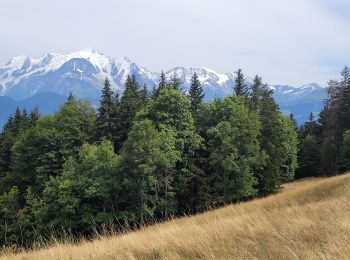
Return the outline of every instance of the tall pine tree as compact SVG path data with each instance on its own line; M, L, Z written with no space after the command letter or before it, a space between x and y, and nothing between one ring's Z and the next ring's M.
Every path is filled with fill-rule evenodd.
M98 112L96 122L96 128L97 136L98 140L102 140L104 139L113 141L113 123L114 107L115 109L113 98L113 93L111 89L110 81L106 78L103 89L102 90L102 94L100 102L100 107L98 108Z
M116 149L119 150L122 146L123 142L127 139L128 132L130 131L132 124L137 112L141 109L144 103L143 91L140 91L140 88L135 76L130 76L130 74L127 78L125 85L125 90L121 98L120 102L120 106L118 120L118 129L116 137Z
M196 117L196 115L205 95L201 84L196 73L194 73L191 80L191 86L189 92L191 105L191 109L194 116Z
M247 96L248 94L248 88L245 77L244 76L241 69L238 69L237 73L236 71L235 84L235 94L238 96Z
M262 79L260 76L256 75L253 81L252 88L251 86L250 103L250 107L255 110L258 110L259 106L259 102L261 94L262 83Z

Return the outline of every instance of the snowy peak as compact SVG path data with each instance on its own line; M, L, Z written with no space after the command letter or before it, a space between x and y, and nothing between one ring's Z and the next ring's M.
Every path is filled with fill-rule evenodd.
M111 81L112 88L117 89L122 93L127 76L133 74L141 85L146 84L149 89L158 84L160 73L151 71L146 68L135 63L126 57L120 58L111 58L92 49L85 49L67 54L49 53L38 58L31 58L23 55L13 58L0 68L0 95L5 95L17 100L22 100L45 93L50 92L60 96L66 96L72 91L77 97L89 99L95 102L99 99L104 80L107 76ZM322 102L326 95L325 90L315 83L311 83L300 87L294 87L286 85L268 86L274 92L274 96L285 114L293 112L300 123L307 120L308 115L312 110L316 115L322 107ZM234 82L234 73L220 73L204 67L192 68L176 67L164 73L169 81L175 75L180 79L182 89L188 92L193 74L196 73L203 86L205 94L205 100L209 101L216 97L220 98L233 94ZM249 83L252 80L248 78Z
M151 71L146 68L135 63L126 57L118 58L111 58L93 49L85 49L67 54L49 53L38 58L31 58L23 55L13 58L2 67L0 67L0 95L5 95L11 97L16 100L22 100L43 92L52 92L62 96L67 96L71 91L78 97L93 100L98 100L100 96L100 92L103 86L103 82L105 78L111 79L112 88L122 93L124 89L124 85L128 75L135 75L136 78L140 85L146 84L149 89L158 84L160 73ZM235 75L232 73L219 73L208 68L202 67L192 68L176 67L165 72L165 75L169 81L174 75L180 79L182 90L188 91L191 83L191 79L194 73L198 74L198 78L202 84L205 94L205 100L209 101L216 97L221 98L233 93ZM286 113L293 110L292 106L298 106L301 104L308 104L315 103L320 104L325 97L325 90L315 83L311 83L297 88L286 85L279 85L269 86L274 92L274 96L279 103L280 107L285 109ZM249 76L247 81L251 82Z

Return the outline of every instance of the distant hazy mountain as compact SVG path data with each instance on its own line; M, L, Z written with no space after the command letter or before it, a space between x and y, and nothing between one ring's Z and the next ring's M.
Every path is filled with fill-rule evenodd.
M42 92L20 101L16 101L9 97L5 96L0 96L0 131L8 118L15 111L16 107L18 107L23 110L24 108L28 113L38 106L41 114L48 114L56 112L62 104L66 101L66 97L50 92Z
M95 101L99 99L101 89L103 85L103 80L107 77L112 80L112 88L122 92L127 75L134 74L141 85L146 84L150 90L158 83L159 73L152 72L126 58L114 59L89 49L64 55L51 53L37 59L21 56L13 58L4 66L0 68L0 95L9 97L13 100L4 97L0 98L0 107L7 107L0 112L0 127L2 123L2 118L8 116L8 111L13 105L4 105L15 101L28 102L34 102L44 113L54 111L53 107L56 101L72 92L78 97ZM311 111L317 114L322 106L322 101L325 97L325 90L318 85L313 83L297 88L289 86L270 86L274 91L274 95L284 113L293 112L300 123L305 121ZM183 90L188 91L193 72L197 73L202 84L206 95L205 100L209 101L216 97L223 97L232 93L234 85L234 73L219 73L206 68L189 68L177 67L165 72L168 79L175 74L181 79ZM50 97L45 96L50 92L57 94ZM53 98L55 102L47 102ZM43 97L40 93L46 93ZM35 99L27 99L31 97Z

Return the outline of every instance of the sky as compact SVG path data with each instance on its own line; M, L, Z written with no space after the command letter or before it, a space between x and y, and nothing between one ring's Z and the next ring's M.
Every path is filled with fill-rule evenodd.
M252 77L256 74L261 75L268 84L286 84L297 86L313 82L325 86L329 80L338 78L339 73L345 65L350 65L350 0L344 0L146 0L62 0L58 1L38 0L0 0L0 67L14 56L22 55L37 58L49 52L66 53L87 48L92 48L111 57L127 57L136 63L144 66L153 71L167 70L177 66L192 67L206 67L219 72L233 72L241 67L246 75Z

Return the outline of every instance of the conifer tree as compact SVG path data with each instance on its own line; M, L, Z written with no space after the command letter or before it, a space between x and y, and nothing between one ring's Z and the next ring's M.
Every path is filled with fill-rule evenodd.
M300 147L298 155L298 161L299 167L296 172L296 178L301 178L314 176L319 176L320 174L320 162L321 164L320 151L319 146L315 137L316 136L308 135L304 138L306 139L301 140Z
M235 82L235 94L238 96L248 96L248 88L244 74L243 74L241 69L239 69L234 73L236 73Z
M140 94L141 100L143 104L143 106L146 106L147 102L148 104L149 96L146 84L144 84Z
M290 113L289 118L293 124L294 126L295 131L298 131L298 124L296 119L295 118L294 114L292 113Z
M276 192L280 187L282 180L282 167L285 159L284 154L284 147L282 146L283 140L281 133L283 133L283 120L277 105L272 96L272 91L265 88L262 93L260 108L260 118L262 129L260 137L260 141L261 149L263 150L267 157L265 165L257 174L259 193L262 195L267 195Z
M168 87L166 76L164 72L162 70L161 73L159 81L158 87L154 96L157 97L162 90Z
M261 94L262 83L262 79L260 76L256 75L253 81L252 88L251 86L250 103L250 107L255 110L258 110L259 106L259 102Z
M130 76L130 74L127 78L125 85L125 90L120 100L120 104L118 125L118 132L116 138L116 147L118 151L122 147L122 143L127 139L128 132L130 131L132 124L137 112L142 108L143 104L142 96L142 92L140 92L140 88L135 76L136 75Z
M111 89L110 81L106 78L103 89L102 90L102 94L100 102L100 107L98 108L98 112L96 122L96 128L97 132L98 140L102 140L104 139L113 141L113 118L114 110L113 93Z
M337 172L336 164L334 163L336 160L337 155L336 151L336 147L329 137L326 137L321 147L321 174L324 176L328 176L335 175Z
M194 73L191 80L191 86L189 92L190 99L191 105L191 109L194 116L196 116L197 113L201 103L203 102L203 99L205 95L201 84L196 73Z
M342 165L343 171L349 171L350 169L350 131L349 129L344 132L343 140L342 155Z
M184 94L176 90L166 88L160 92L158 97L150 102L146 109L138 115L138 120L143 119L148 119L152 121L157 129L160 131L166 127L174 131L176 140L176 148L182 158L177 162L176 173L171 176L174 178L174 190L176 191L177 203L177 209L180 214L184 212L191 212L191 201L187 200L192 193L191 189L195 175L198 171L192 171L192 158L196 151L201 145L202 140L195 130L194 120L191 113L190 101Z
M170 87L176 90L181 90L181 86L180 88L181 83L179 78L177 77L176 73L171 77L170 82Z
M66 103L72 102L75 98L72 92L70 92L68 97Z
M34 126L35 123L40 117L39 107L37 106L31 111L30 116L30 121L32 126Z

